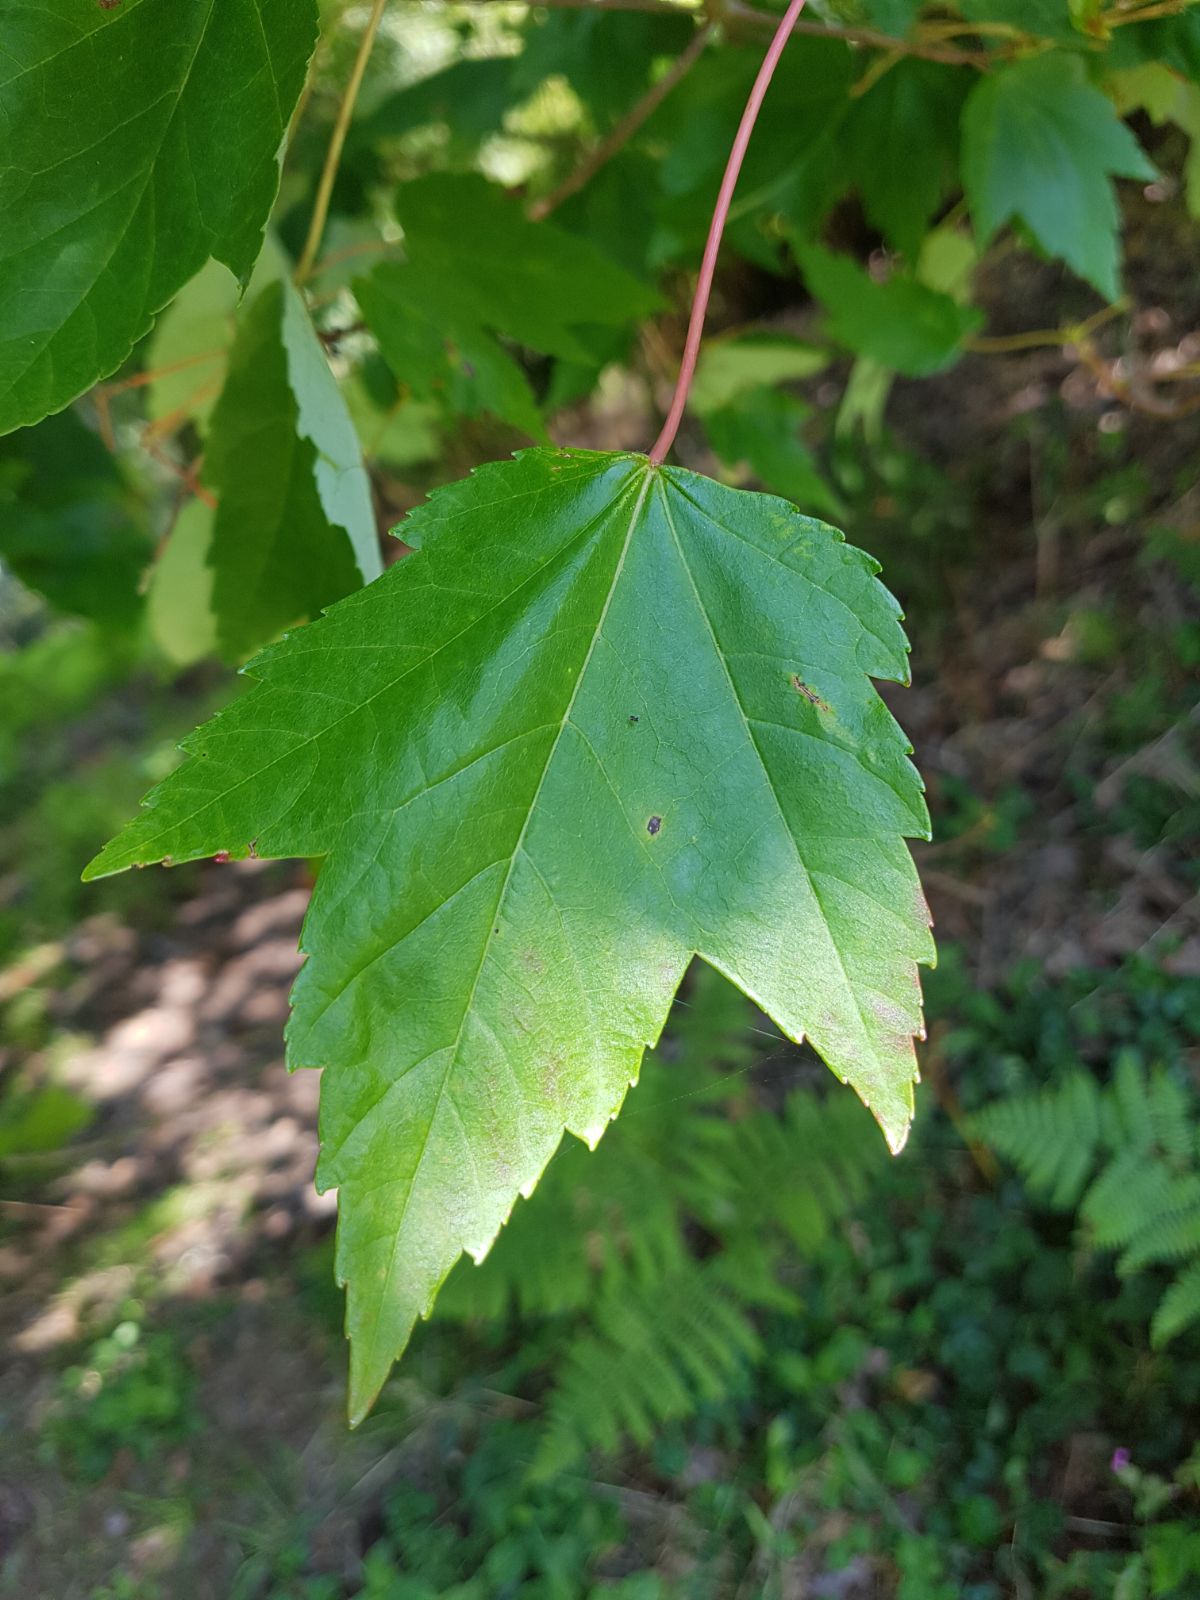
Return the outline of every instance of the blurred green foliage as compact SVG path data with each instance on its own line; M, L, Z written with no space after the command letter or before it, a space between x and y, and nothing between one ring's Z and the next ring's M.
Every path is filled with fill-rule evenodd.
M1194 1333L1152 1353L1147 1333L1162 1281L1153 1268L1121 1274L1033 1188L987 1164L927 1094L909 1155L871 1164L868 1188L849 1216L794 1244L774 1304L758 1307L758 1341L741 1355L739 1381L660 1424L639 1451L547 1477L539 1468L555 1407L545 1380L591 1338L587 1314L545 1319L536 1302L504 1311L495 1290L515 1268L501 1244L487 1269L466 1269L414 1354L421 1385L460 1398L436 1420L424 1478L385 1501L380 1534L366 1555L362 1593L398 1600L521 1595L579 1600L610 1594L705 1600L737 1592L737 1573L755 1595L778 1596L807 1555L814 1576L856 1573L896 1600L995 1600L1016 1593L1094 1600L1190 1596L1200 1578L1194 1421L1200 1410L1200 1341ZM1184 1069L1200 1027L1200 981L1171 979L1149 961L1052 985L1026 970L994 994L974 992L953 952L933 984L942 1064L981 1106L1036 1084L1068 1084L1084 1063L1102 1079L1138 1054L1172 1072L1195 1128L1200 1100ZM759 1039L754 1062L728 1060L730 1013L746 1004L725 987L704 1000L706 1027L684 1008L664 1062L649 1065L649 1093L675 1068L709 1081L710 1093L671 1099L679 1159L724 1094L756 1099L755 1085L804 1078L804 1056ZM547 1294L596 1268L597 1243L577 1229L575 1262L562 1247L564 1193L552 1171L523 1212L530 1238L547 1243ZM618 1579L639 1543L629 1527L640 1493L614 1487L632 1478L649 1487L661 1515L686 1513L671 1545L678 1576L650 1570ZM335 1580L304 1576L304 1540L278 1555L271 1600L334 1600L345 1592ZM624 1208L615 1128L611 1163L588 1157L591 1194ZM446 1340L474 1276L491 1315ZM541 1415L494 1417L498 1394L536 1397ZM798 1145L790 1192L803 1194L814 1174ZM1104 1522L1112 1548L1087 1549L1086 1528ZM736 1258L705 1232L716 1266ZM590 1393L595 1409L609 1404L600 1381ZM637 1138L635 1097L624 1137ZM581 1445L590 1442L592 1418L581 1419Z
M121 1452L143 1461L162 1449L185 1441L201 1424L194 1402L194 1380L189 1364L174 1338L165 1331L148 1331L132 1317L122 1320L85 1350L79 1363L63 1373L42 1434L46 1450L72 1475L93 1483L105 1475Z

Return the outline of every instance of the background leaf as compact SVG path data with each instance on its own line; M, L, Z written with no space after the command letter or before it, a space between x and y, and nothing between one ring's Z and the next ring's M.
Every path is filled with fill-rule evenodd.
M863 97L851 101L841 143L852 180L860 192L866 216L894 247L913 257L930 221L955 182L959 147L959 121L968 81L961 71L911 57L897 62Z
M179 666L189 665L217 651L221 639L213 603L214 573L210 562L214 511L197 497L182 508L164 548L155 565L147 594L147 622L151 635L168 660Z
M1008 221L1020 220L1048 253L1060 257L1110 301L1120 290L1117 255L1118 216L1111 176L1153 180L1156 171L1104 95L1087 83L1082 62L1072 55L1048 54L1030 57L982 79L968 98L963 119L963 182L973 219L984 242Z
M836 494L824 480L803 441L802 428L812 409L804 402L783 391L763 387L745 391L704 417L704 426L711 445L728 468L739 469L808 512L836 514L840 505Z
M139 582L154 549L138 502L113 456L73 412L67 411L0 443L0 561L59 609L123 628L130 627L141 611Z
M10 0L3 13L4 52L0 62L0 118L7 146L0 174L0 303L5 309L0 351L0 433L57 410L118 367L167 301L213 255L245 283L262 245L263 228L278 187L278 155L317 35L314 0L127 0L116 10L69 0Z
M809 288L828 310L827 329L831 336L854 352L907 376L923 376L943 369L956 359L963 339L981 324L979 312L912 278L896 274L882 282L877 282L850 258L811 244L796 246L796 255Z
M210 422L204 477L220 495L208 557L215 573L212 596L222 648L235 658L377 575L381 567L369 488L354 429L301 300L289 282L275 282L262 292L245 319L229 359L228 378Z
M590 244L548 223L531 223L500 189L478 178L463 176L416 181L403 187L399 211L405 231L405 263L384 263L354 286L364 315L399 383L420 398L440 398L468 417L490 412L538 440L546 437L541 412L525 371L499 338L593 369L610 345L602 330L625 329L659 305L658 295Z
M236 315L242 297L236 280L221 263L212 259L180 291L157 319L146 353L147 368L157 375L147 385L147 413L154 424L169 426L186 417L203 433L220 393L225 373L228 351L236 335ZM290 264L269 233L247 288L247 298L254 299L268 283L286 275Z

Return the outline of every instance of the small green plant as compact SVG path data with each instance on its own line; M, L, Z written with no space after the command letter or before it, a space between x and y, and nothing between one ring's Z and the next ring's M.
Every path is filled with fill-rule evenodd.
M535 1430L527 1423L495 1421L481 1428L452 1424L442 1427L440 1445L451 1463L433 1487L402 1483L390 1491L381 1509L381 1532L364 1556L357 1600L557 1600L673 1600L680 1592L649 1571L618 1578L619 1554L628 1532L618 1501L581 1476L566 1473L536 1488L526 1482L524 1468L536 1447ZM341 1600L346 1588L337 1580L298 1573L256 1593L266 1600Z
M1175 1274L1154 1315L1150 1339L1160 1346L1200 1318L1200 1123L1192 1097L1178 1080L1160 1067L1147 1071L1136 1053L1127 1048L1118 1055L1111 1084L1102 1087L1091 1074L1076 1071L1049 1089L1000 1101L977 1114L971 1123L975 1134L1016 1165L1033 1191L1057 1209L1078 1214L1086 1238L1096 1249L1117 1251L1117 1271L1123 1275L1169 1263Z
M80 1362L65 1372L43 1436L50 1454L72 1474L90 1483L103 1477L120 1452L144 1461L166 1446L184 1441L198 1428L194 1374L176 1340L166 1331L148 1331L140 1322L128 1317L91 1345Z

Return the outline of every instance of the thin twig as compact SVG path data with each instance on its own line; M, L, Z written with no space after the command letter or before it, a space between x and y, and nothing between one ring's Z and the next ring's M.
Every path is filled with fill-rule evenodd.
M332 251L315 264L309 273L310 278L320 277L334 267L358 256L400 250L399 242L395 240L374 239L358 242Z
M344 143L375 38L385 9L386 0L375 0L372 9L339 110L319 182L309 229L302 253L293 275L296 285L303 284L311 273L324 232L330 201Z
M947 64L985 67L993 63L995 53L970 50L927 40L920 28L912 39L901 39L871 28L833 25L801 18L792 30L795 35L839 39L848 43L890 52L899 51L904 54ZM776 26L777 18L772 14L741 3L737 0L730 0L721 14L728 23L763 29ZM544 0L546 4L557 5L561 0ZM675 6L663 7L674 11Z
M767 50L749 95L730 153L718 195L705 247L693 302L679 375L667 418L650 454L651 462L661 465L672 446L685 408L698 357L720 243L738 178L760 108L783 51L806 0L791 0Z
M1077 349L1080 362L1094 378L1101 393L1135 411L1167 421L1179 420L1200 410L1200 395L1192 395L1178 401L1166 400L1155 394L1152 386L1153 378L1148 381L1137 371L1126 376L1119 372L1119 363L1106 361L1088 338L1078 342Z
M890 71L905 57L903 48L878 53L861 78L850 87L849 98L856 99L863 97Z
M926 38L922 24L910 39L900 39L874 29L802 20L793 29L794 34L822 38L830 38L869 48L900 52L906 55L953 65L965 65L985 70L1006 53L964 49ZM702 8L669 0L537 0L548 9L571 9L591 11L628 11L664 15L699 16ZM733 0L727 0L720 8L720 20L727 28L764 30L776 28L779 16ZM458 4L487 5L507 4L510 0L458 0ZM1032 36L1021 35L1011 42L1023 46L1033 42Z
M1042 347L1060 347L1082 343L1095 331L1130 308L1129 298L1122 298L1098 311L1081 323L1067 325L1056 329L1029 330L1011 335L973 337L964 341L964 348L972 353L987 354L1004 354Z
M557 207L584 187L621 149L636 133L692 68L710 41L715 30L711 23L699 30L664 74L613 128L605 138L599 141L572 172L549 194L531 205L528 209L529 220L541 221L551 214Z
M1195 0L1159 0L1159 3L1154 3L1124 11L1110 11L1101 13L1097 20L1101 25L1111 28L1139 23L1150 20L1183 14Z
M106 382L98 386L109 398L125 391L145 386L199 364L225 357L226 349L218 348L189 356L156 368L142 370L130 376Z

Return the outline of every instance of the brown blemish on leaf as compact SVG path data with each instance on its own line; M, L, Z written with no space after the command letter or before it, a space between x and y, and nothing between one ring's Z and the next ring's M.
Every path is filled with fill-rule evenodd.
M561 1077L565 1059L558 1051L548 1051L542 1063L541 1078L544 1092L557 1105L561 1104Z
M832 708L829 703L808 686L797 674L793 674L791 680L793 688L803 696L807 701L818 709L827 712L831 712Z

